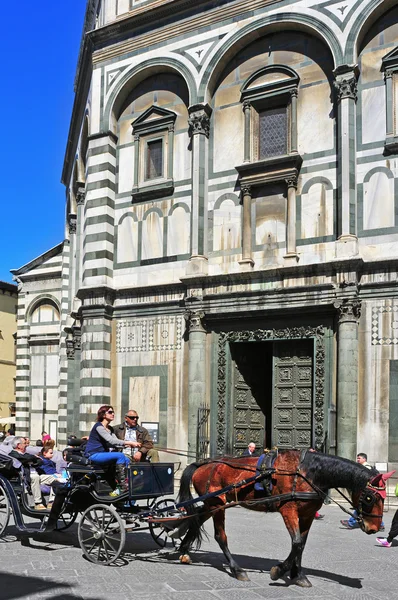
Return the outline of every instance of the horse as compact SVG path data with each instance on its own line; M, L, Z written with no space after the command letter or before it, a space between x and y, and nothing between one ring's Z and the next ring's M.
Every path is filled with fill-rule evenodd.
M249 581L247 573L236 563L229 550L225 530L225 508L236 504L248 509L265 512L279 512L291 537L291 552L283 562L271 568L270 577L274 582L290 572L290 583L303 587L313 586L302 571L301 562L310 527L330 488L346 488L352 499L346 497L357 512L357 520L360 527L366 534L374 534L379 530L382 519L386 487L385 482L393 473L384 474L347 459L311 451L283 450L278 452L271 467L260 475L256 469L258 457L222 457L218 459L207 459L187 465L181 477L178 501L184 508L186 515L170 537L182 538L179 549L180 563L191 563L189 552L194 544L198 549L203 538L203 525L208 518L213 517L215 537L228 562L232 574L237 580ZM201 506L195 506L190 489L191 484L202 499ZM255 482L261 480L268 480L263 492L257 492Z

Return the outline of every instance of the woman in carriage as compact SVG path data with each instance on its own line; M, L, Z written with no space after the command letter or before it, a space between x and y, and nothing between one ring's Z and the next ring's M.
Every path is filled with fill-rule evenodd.
M114 411L112 406L108 405L102 405L97 412L97 421L91 430L85 450L85 455L93 464L104 465L115 464L116 468L116 475L117 489L110 495L117 495L128 491L128 483L126 466L130 464L129 458L121 452L112 452L113 448L132 447L133 442L125 440L118 439L114 433L111 424L114 419Z

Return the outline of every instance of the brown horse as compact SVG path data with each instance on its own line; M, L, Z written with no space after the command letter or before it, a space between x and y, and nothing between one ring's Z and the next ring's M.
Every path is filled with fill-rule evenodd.
M228 562L233 576L240 580L248 580L247 574L236 562L229 551L225 529L225 509L228 503L237 504L249 509L260 511L279 511L292 540L292 549L286 560L271 569L271 580L277 580L289 572L291 582L303 587L312 587L302 570L301 561L308 534L316 512L320 508L329 488L345 488L351 493L352 505L358 513L357 520L362 530L368 534L377 533L382 519L384 499L386 494L385 481L391 474L382 475L373 469L368 469L359 464L343 458L316 453L287 450L280 451L268 475L268 486L263 493L256 491L254 487L258 458L246 457L238 458L224 457L216 460L210 459L187 466L182 475L179 494L179 502L184 503L188 516L173 533L172 537L184 537L180 546L180 562L190 563L189 551L194 544L198 548L202 539L202 526L209 517L213 518L216 539ZM207 496L200 507L194 507L190 490L191 482L199 496ZM210 493L221 491L225 493L209 497ZM242 485L242 480L252 480ZM223 489L232 486L228 491Z

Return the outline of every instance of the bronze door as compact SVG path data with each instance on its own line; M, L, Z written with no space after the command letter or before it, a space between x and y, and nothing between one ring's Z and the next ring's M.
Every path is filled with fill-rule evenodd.
M272 444L284 449L307 448L312 446L313 384L313 342L309 340L292 340L288 342L278 342L274 344L274 395L272 413Z
M261 359L262 355L259 351L259 344L253 343L237 344L234 353L237 359L233 360L233 413L232 418L233 428L232 451L233 455L240 455L247 447L250 442L254 442L260 453L264 446L265 430L265 417L260 406L261 402L259 395L263 386L264 366Z

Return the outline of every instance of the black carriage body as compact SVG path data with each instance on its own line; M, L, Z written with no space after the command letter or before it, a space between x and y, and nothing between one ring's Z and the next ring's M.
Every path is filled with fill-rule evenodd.
M150 498L154 498L174 493L174 463L147 463L142 462L133 464L129 468L129 496L133 499Z

